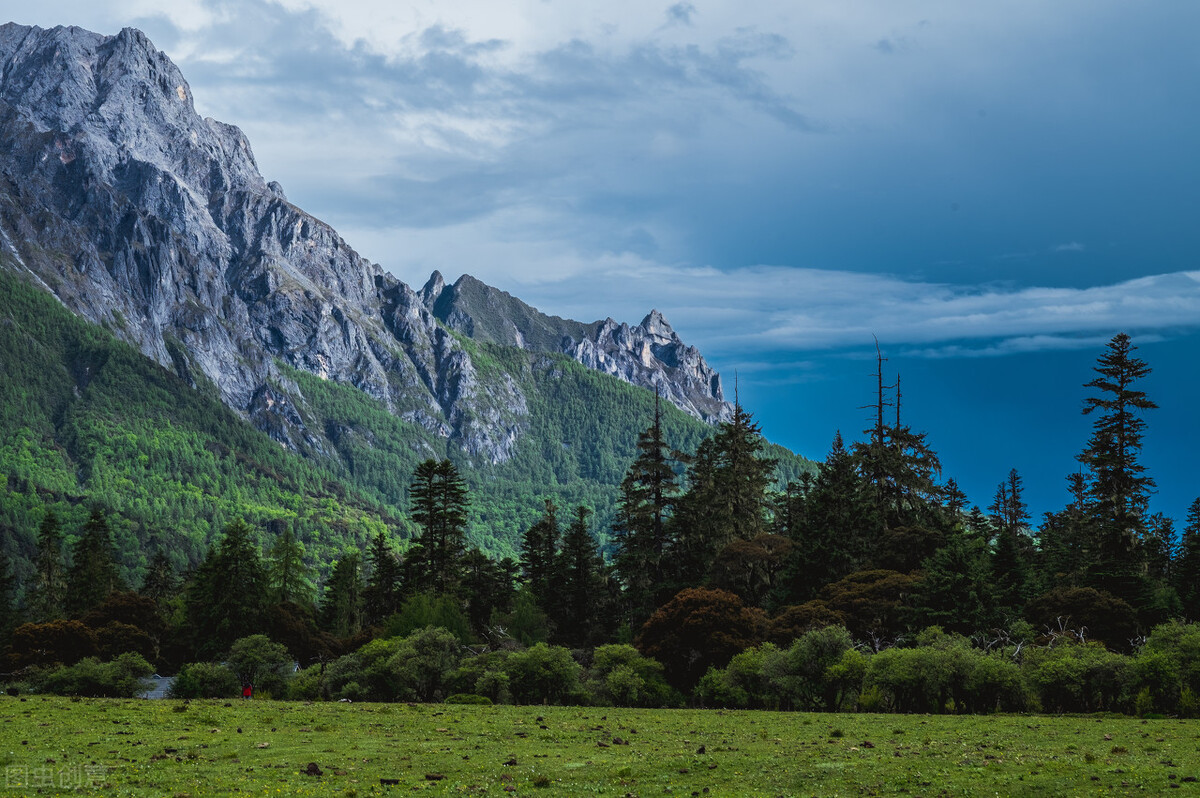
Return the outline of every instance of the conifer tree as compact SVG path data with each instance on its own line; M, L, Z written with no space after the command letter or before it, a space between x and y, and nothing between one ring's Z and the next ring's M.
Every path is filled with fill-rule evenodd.
M1145 362L1133 356L1135 349L1128 334L1120 333L1112 339L1093 370L1099 375L1084 386L1098 391L1096 395L1086 397L1083 414L1094 415L1092 436L1078 459L1088 469L1087 508L1096 539L1091 579L1095 586L1125 600L1137 609L1144 606L1147 588L1143 580L1144 548L1139 544L1145 528L1145 512L1154 483L1138 460L1145 428L1142 412L1158 407L1135 384L1152 371Z
M682 569L680 584L698 584L703 581L717 555L734 540L752 540L771 531L770 511L773 500L769 490L777 461L762 453L764 443L759 427L737 401L731 421L721 423L715 435L701 443L689 470L689 489L681 499L675 527L679 553L673 559Z
M155 551L150 561L139 593L161 605L165 601L175 596L179 588L179 580L175 573L170 560L161 546L156 546Z
M236 639L264 631L269 593L268 575L258 547L252 538L253 531L243 520L237 519L225 527L221 541L210 549L206 559L197 570L187 591L186 610L197 656L202 657L215 656L227 650Z
M1193 621L1200 620L1200 497L1196 497L1189 507L1182 533L1177 557L1172 569L1171 578L1182 603L1185 617Z
M362 628L362 596L363 586L361 574L361 556L356 552L347 552L335 564L326 586L321 606L321 619L323 627L337 637L346 638L358 633Z
M677 499L678 479L673 466L673 454L664 439L659 401L656 393L654 423L638 436L637 455L621 483L616 516L613 526L616 547L615 564L633 619L640 624L669 594L667 555L672 546L669 523Z
M1023 482L1016 469L1011 469L1007 479L998 486L993 503L989 509L996 534L994 547L991 556L991 575L998 606L1008 613L1016 613L1029 597L1030 579L1029 561L1032 554L1031 542L1025 531L1030 520L1027 506L1023 500Z
M103 510L96 506L81 531L81 535L72 550L72 566L69 572L66 599L68 613L75 618L104 602L110 593L125 589L113 558L113 543L111 530Z
M12 631L16 627L19 616L16 600L16 594L17 582L10 559L6 553L0 550L0 651L7 649Z
M275 604L290 602L303 606L312 604L315 589L311 570L304 561L305 547L296 538L291 524L282 520L272 523L272 530L275 535L267 565L268 582L271 602Z
M363 595L365 622L369 624L380 624L400 609L400 575L399 562L383 531L380 531L373 540L367 556L370 573L363 591Z
M557 588L556 569L558 549L561 535L557 518L557 508L551 499L546 498L543 516L526 531L523 537L520 560L523 576L539 608L548 613L550 604L554 601L554 593Z
M466 552L465 537L469 499L465 485L452 461L430 459L419 464L414 473L410 494L412 519L423 528L416 545L410 552L405 564L407 573L406 592L432 591L438 593L448 594L456 592L461 576L461 562Z
M28 599L29 613L34 622L44 622L65 617L67 576L63 560L63 542L59 519L53 510L48 510L39 527L35 565L34 583Z
M557 638L571 646L582 646L594 639L597 625L597 611L604 594L601 574L603 563L589 529L588 517L591 513L589 508L579 506L564 538L562 551L560 556L561 594L552 615L558 630Z

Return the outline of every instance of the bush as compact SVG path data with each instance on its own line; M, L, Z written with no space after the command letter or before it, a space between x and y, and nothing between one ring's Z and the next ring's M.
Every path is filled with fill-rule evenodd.
M1034 649L1027 654L1023 665L1027 682L1040 702L1042 711L1051 712L1085 712L1120 711L1126 702L1128 671L1128 660L1096 643L1064 645L1050 649Z
M143 679L153 673L153 669L140 654L126 652L110 662L102 662L93 657L84 658L73 665L59 667L45 673L36 686L40 691L60 695L72 695L94 697L112 697L133 698L144 689Z
M861 670L857 679L846 679L853 674L844 669L832 675L829 670L840 662L846 652L854 648L848 630L840 626L827 626L808 631L795 640L788 649L779 652L766 663L766 677L783 705L802 710L822 710L833 711L839 708L844 692L848 689L856 692L861 683Z
M180 670L169 692L171 698L233 698L239 696L241 691L240 682L236 674L225 666L214 663L201 662L184 665Z
M293 673L293 662L286 647L272 641L265 635L258 634L241 638L234 642L227 656L227 665L241 683L253 685L255 695L261 698L268 693L281 696L287 693L287 683Z
M490 706L494 703L485 696L468 693L457 693L447 697L444 703L448 704L465 705L483 705Z
M766 643L759 647L752 648L735 655L724 669L710 668L697 684L696 695L707 704L727 707L748 708L773 708L779 705L779 692L772 689L765 674L766 664L770 659L779 657L782 653L772 644Z
M597 647L594 652L592 664L587 673L586 688L595 702L603 705L649 707L679 706L683 703L681 695L665 682L662 665L655 660L644 656L629 644L613 644Z
M389 618L385 626L385 634L388 638L408 636L422 629L436 627L448 630L461 642L465 644L471 640L471 629L469 620L463 611L459 600L451 596L420 593L412 596L403 603L399 612Z
M527 650L513 653L504 662L504 672L508 678L508 686L515 703L561 703L582 702L579 680L581 668L572 658L569 651L564 648L540 643Z

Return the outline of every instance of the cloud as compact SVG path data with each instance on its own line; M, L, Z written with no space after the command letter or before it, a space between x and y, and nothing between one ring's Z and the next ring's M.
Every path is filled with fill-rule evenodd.
M1071 242L1057 245L1052 250L1057 253L1066 252L1082 252L1086 250L1084 244L1074 241Z
M696 8L692 3L686 2L679 2L672 5L666 10L667 24L671 25L675 24L689 26L693 25L692 18L696 13Z

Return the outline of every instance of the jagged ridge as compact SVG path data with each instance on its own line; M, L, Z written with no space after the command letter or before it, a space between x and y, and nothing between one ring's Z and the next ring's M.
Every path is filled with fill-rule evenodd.
M299 388L279 363L357 388L383 403L390 411L451 440L474 460L496 463L509 459L527 426L528 400L513 374L479 369L459 335L544 352L564 352L580 362L638 385L653 387L694 416L710 420L726 415L719 379L694 348L685 346L657 311L634 328L608 320L588 325L548 316L468 276L447 288L437 274L419 293L357 254L332 228L288 202L279 185L265 182L241 130L196 114L190 88L175 65L134 28L106 37L76 28L43 29L10 24L0 28L0 244L72 311L109 327L150 357L194 382L214 384L222 400L288 447L320 454L334 451L320 424L313 424Z

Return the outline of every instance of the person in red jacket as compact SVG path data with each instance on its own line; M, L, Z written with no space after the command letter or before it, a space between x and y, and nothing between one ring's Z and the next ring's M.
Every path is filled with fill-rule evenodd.
M243 685L242 694L242 698L245 700L250 700L252 696L253 689L251 683L247 683Z

